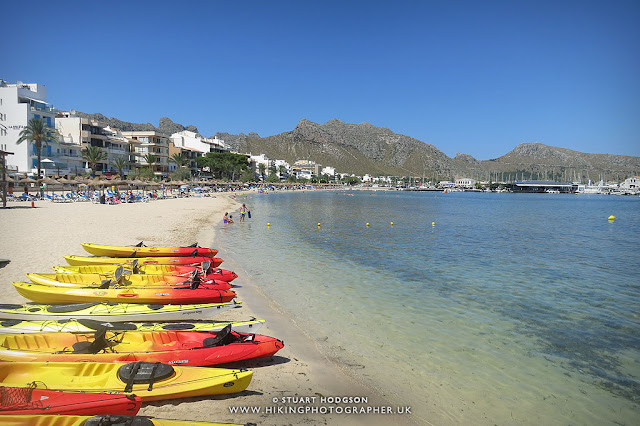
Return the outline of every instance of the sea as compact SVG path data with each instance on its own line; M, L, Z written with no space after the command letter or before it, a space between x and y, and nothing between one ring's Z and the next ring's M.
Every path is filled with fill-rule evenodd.
M316 339L325 355L394 403L409 406L418 424L452 424L639 425L640 417L640 197L599 195L376 191L301 191L284 193L252 194L245 200L253 216L244 222L220 227L215 244L245 274L246 278Z

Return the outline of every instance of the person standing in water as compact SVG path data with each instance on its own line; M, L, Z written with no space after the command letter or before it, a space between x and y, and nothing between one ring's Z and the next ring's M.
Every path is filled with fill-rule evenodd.
M239 212L240 214L240 222L244 222L245 217L247 210L246 206L247 205L243 204L242 205Z

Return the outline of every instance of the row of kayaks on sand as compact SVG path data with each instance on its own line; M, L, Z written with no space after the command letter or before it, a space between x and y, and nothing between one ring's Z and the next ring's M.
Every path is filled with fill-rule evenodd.
M254 333L265 323L261 320L216 321L209 318L229 309L240 307L231 283L237 277L235 273L218 268L222 260L214 257L219 252L194 245L187 247L127 247L83 244L84 249L98 257L64 256L70 266L54 266L54 273L28 273L29 283L13 283L18 293L36 303L0 305L0 424L71 425L129 425L134 426L196 424L212 423L184 422L135 416L144 401L197 397L242 392L249 386L253 372L242 369L210 368L219 365L272 356L284 346L283 341Z

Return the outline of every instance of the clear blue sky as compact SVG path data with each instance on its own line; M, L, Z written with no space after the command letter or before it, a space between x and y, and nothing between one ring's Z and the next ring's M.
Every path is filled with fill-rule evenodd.
M256 132L264 137L290 130L303 118L322 123L334 118L351 123L369 122L432 144L451 157L460 151L484 160L504 155L521 142L535 142L587 152L640 156L640 0L567 1L331 1L187 1L112 1L33 1L24 6L15 1L2 5L0 79L46 84L49 102L60 109L98 112L130 122L158 124L159 118L166 115L179 124L195 124L202 134Z

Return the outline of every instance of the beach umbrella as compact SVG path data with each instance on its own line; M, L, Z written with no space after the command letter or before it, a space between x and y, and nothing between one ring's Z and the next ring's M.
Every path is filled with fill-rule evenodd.
M71 181L70 180L63 177L57 179L57 182L63 185L67 185L71 183Z
M19 180L18 179L18 183L37 183L37 181L29 177L26 177Z

